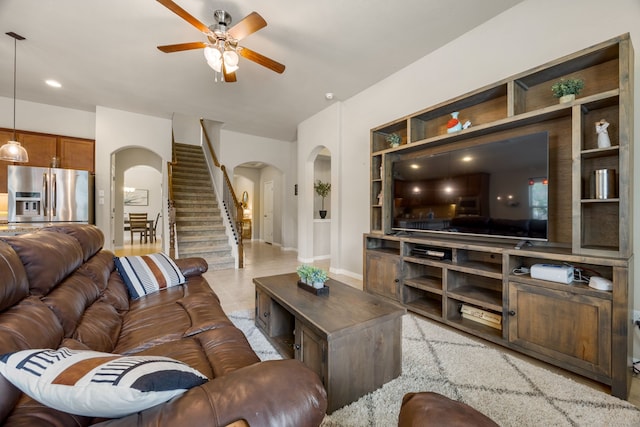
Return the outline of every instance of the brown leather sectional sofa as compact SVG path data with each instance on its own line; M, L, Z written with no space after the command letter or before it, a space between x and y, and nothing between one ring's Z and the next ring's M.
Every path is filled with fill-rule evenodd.
M54 348L89 349L110 353L166 356L186 363L207 376L208 381L165 403L120 419L108 420L68 414L42 405L21 392L0 375L0 424L8 426L85 426L103 422L107 425L168 426L223 426L243 420L252 426L318 426L323 419L326 407L326 393L317 375L296 360L260 361L239 329L232 324L223 311L217 297L201 274L208 269L204 260L197 258L175 260L188 282L131 301L126 287L114 266L113 253L102 249L104 236L97 227L86 225L65 225L45 228L34 233L0 238L0 354L32 348Z

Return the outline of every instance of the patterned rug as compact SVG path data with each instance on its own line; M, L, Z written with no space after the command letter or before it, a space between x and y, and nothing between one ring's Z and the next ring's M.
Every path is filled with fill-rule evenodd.
M402 397L409 391L434 391L468 404L484 413L502 426L640 426L640 410L631 404L487 346L478 340L472 339L410 314L403 317L403 371L401 376L373 392L325 417L322 426L385 427L396 425ZM282 358L254 325L253 310L232 313L229 317L244 332L255 351L262 360Z

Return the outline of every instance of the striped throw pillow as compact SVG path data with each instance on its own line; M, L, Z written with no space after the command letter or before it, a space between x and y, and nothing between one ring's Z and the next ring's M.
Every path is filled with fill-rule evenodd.
M49 349L34 349L15 352L0 356L0 373L9 381L33 399L47 406L65 412L84 416L116 418L132 414L162 403L184 392L188 389L207 382L207 378L198 371L179 361L159 356L128 356L84 350L73 350L63 347L57 350Z
M140 256L116 257L114 260L118 271L129 290L132 299L136 299L148 294L177 285L184 284L186 280L182 273L170 257L163 253L157 253Z

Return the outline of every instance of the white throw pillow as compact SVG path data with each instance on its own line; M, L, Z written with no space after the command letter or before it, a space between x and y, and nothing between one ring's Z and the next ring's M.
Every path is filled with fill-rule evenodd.
M132 299L136 299L147 294L159 291L159 290L178 285L184 284L186 280L183 274L170 257L163 253L148 254L150 255L121 257L114 259L118 271L129 290Z
M179 361L159 356L128 356L84 350L73 350L63 347L57 350L47 349L26 350L6 354L0 357L0 373L18 388L35 400L49 407L72 414L95 417L117 418L141 411L164 402L184 392L190 388L207 382L207 378L198 371Z

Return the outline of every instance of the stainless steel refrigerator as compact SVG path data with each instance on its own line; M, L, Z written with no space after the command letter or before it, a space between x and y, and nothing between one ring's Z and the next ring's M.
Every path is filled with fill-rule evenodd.
M45 223L68 222L93 223L94 204L93 200L93 176L87 171L53 168L8 165L8 223Z

